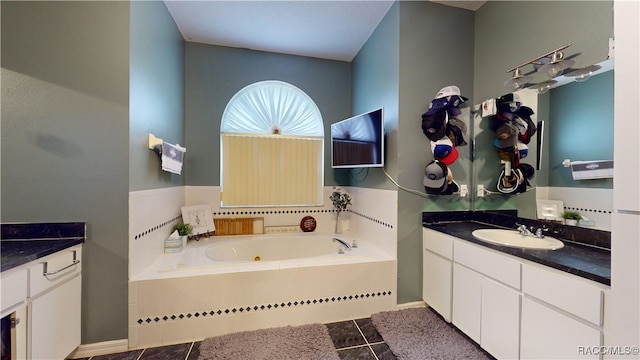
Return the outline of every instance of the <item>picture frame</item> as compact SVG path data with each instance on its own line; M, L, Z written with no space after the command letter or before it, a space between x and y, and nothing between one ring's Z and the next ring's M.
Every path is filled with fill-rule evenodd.
M185 206L181 208L183 223L191 225L193 229L193 235L207 234L215 231L215 226L212 215L211 207L208 205L196 205L194 206Z

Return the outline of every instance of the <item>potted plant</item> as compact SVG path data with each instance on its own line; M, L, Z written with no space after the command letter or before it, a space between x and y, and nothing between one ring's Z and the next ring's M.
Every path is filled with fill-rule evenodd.
M351 205L351 199L349 194L340 190L341 189L334 188L334 190L329 198L331 199L333 205L336 210L336 222L335 233L341 233L342 231L340 220L340 213L346 210L348 205Z
M562 214L563 219L565 219L565 224L568 225L577 225L578 221L583 218L582 217L578 212L572 211L566 211L562 213Z
M171 233L172 233L177 230L179 235L182 236L187 236L192 234L193 228L190 224L179 223L175 225L174 225L171 231Z

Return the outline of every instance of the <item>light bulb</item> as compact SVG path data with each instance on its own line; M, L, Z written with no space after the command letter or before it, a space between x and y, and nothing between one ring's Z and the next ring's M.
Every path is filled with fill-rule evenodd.
M540 94L544 94L548 92L550 88L550 85L546 85L537 88L537 93Z
M524 84L524 82L521 82L521 79L511 79L511 80L506 83L508 83L507 85L511 90L515 91L521 88Z
M582 73L579 75L574 77L575 81L578 82L582 82L586 81L591 77L592 73L590 70L589 72L583 73Z
M550 64L552 65L545 71L546 75L550 78L553 78L559 75L564 69L563 67L558 64Z
M514 91L519 89L523 87L526 83L532 79L532 77L528 75L522 75L519 68L516 68L514 72L514 76L503 84L508 87L512 90Z

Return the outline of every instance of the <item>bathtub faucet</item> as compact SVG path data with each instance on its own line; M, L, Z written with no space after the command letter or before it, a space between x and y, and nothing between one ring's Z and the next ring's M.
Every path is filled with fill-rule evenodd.
M332 241L338 243L340 247L339 251L337 251L341 254L344 253L344 249L351 250L351 246L346 242L342 240L337 238L333 238Z

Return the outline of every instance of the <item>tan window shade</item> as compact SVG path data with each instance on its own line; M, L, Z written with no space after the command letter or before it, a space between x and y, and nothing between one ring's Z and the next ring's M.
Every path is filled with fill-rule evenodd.
M285 206L322 205L323 137L315 137L228 133L223 133L221 137L222 149L222 184L221 205L225 207L236 206Z

